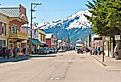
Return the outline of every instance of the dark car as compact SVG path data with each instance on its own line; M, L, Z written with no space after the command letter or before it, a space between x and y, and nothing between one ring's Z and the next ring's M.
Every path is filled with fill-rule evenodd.
M56 53L57 51L57 49L53 48L49 48L49 53Z
M49 49L47 48L40 48L39 50L39 54L48 54L49 53Z

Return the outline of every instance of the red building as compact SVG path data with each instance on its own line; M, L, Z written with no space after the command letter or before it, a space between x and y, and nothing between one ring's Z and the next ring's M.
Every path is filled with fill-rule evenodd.
M46 38L46 44L47 44L49 48L57 48L57 38L52 34L46 34L45 40Z

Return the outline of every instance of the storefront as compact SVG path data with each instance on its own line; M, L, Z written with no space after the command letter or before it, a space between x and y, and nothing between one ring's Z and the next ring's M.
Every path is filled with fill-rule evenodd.
M26 32L22 32L21 27L22 25L28 23L27 17L26 14L26 8L21 5L18 6L20 7L14 7L16 8L12 7L4 8L0 8L0 12L6 15L7 16L8 26L7 34L8 34L7 38L8 48L12 49L16 47L20 49L20 54L22 52L23 48L27 48L27 46L28 34Z
M0 47L7 47L7 16L3 14L0 12Z

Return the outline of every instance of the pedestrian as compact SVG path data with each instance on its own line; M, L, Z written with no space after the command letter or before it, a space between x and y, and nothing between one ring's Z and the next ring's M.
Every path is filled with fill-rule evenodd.
M3 56L4 58L6 54L6 47L4 47L2 48Z
M101 45L99 55L103 54L104 53L103 48Z
M26 50L26 48L23 48L23 53L25 56Z
M98 48L96 47L94 52L95 54L96 56L98 52L97 51Z
M17 52L17 48L16 46L13 50L13 56L15 59Z
M118 45L117 43L114 49L114 56L117 60L118 58Z
M0 46L0 56L2 56L2 46Z
M97 50L98 54L100 54L100 47L98 47Z
M9 60L10 53L10 49L7 48L6 55L7 53L7 57Z

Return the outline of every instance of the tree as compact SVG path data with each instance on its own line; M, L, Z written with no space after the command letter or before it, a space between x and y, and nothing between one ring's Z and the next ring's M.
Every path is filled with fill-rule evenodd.
M94 32L94 33L98 34L102 36L109 36L113 38L113 50L115 45L114 35L119 34L121 35L121 0L93 0L93 2L89 2L88 0L88 4L86 4L90 10L88 11L93 14L92 15L91 17L87 16L86 16L90 21L92 24L92 28ZM121 41L119 41L119 45L121 42Z
M107 36L111 36L117 34L119 34L120 33L121 25L121 2L120 0L93 0L93 2L89 2L88 0L88 4L86 4L90 10L89 11L91 14L92 12L92 17L85 16L91 21L94 33L101 35Z

